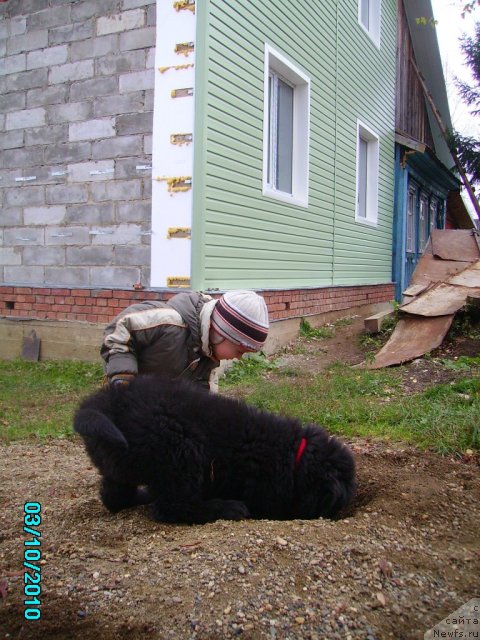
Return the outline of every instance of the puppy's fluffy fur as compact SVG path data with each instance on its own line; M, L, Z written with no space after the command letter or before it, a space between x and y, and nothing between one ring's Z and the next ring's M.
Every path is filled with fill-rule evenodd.
M281 519L332 517L352 499L355 489L355 470L353 456L346 446L315 424L303 426L298 420L260 411L242 402L210 393L189 383L139 375L127 387L103 389L83 401L75 416L74 428L83 437L88 453L102 475L101 497L104 504L112 513L137 504L152 503L153 517L162 522L205 523L220 519L264 518Z

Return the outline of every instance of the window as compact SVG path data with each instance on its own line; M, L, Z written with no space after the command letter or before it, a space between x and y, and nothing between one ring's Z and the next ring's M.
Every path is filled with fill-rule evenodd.
M356 209L355 216L357 221L367 224L376 225L378 214L378 174L379 152L379 139L374 132L358 121L357 126L357 175L356 198Z
M310 79L306 75L283 56L266 44L265 53L264 141L263 166L263 195L308 207L309 122Z
M381 0L359 0L358 11L358 21L362 28L366 31L377 47L380 47L380 35L381 13Z

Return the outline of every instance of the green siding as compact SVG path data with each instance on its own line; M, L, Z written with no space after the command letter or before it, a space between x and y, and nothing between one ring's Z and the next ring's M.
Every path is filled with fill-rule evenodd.
M197 4L195 161L194 176L194 207L192 237L192 286L199 289L248 287L263 288L315 287L336 284L371 284L391 281L391 264L394 164L395 4L394 0L383 0L382 7L381 49L376 47L357 23L357 1L335 2L323 0L312 10L312 3L305 0L261 2L257 0L239 0L232 4L219 0L206 0ZM265 43L282 53L311 78L311 94L309 208L287 204L262 196L264 51ZM380 136L379 220L377 228L354 223L357 118L370 127Z

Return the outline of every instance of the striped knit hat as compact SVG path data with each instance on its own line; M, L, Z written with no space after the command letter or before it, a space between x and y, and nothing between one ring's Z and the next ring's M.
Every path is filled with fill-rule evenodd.
M239 290L226 292L216 303L211 316L211 327L219 334L231 342L244 346L256 351L261 349L267 337L269 325L267 307L264 299L253 291Z

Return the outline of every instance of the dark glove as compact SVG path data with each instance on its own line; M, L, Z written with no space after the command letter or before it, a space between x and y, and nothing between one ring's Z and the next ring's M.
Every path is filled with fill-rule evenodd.
M135 378L135 374L127 373L122 373L118 374L115 374L109 377L108 380L110 386L119 387L126 386Z

